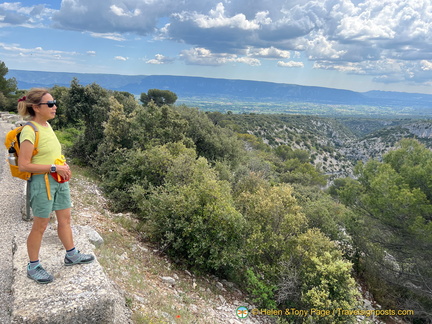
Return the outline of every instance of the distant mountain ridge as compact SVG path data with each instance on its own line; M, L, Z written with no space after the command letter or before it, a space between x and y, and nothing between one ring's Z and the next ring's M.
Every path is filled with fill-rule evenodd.
M82 85L95 83L107 89L128 92L138 95L151 89L160 89L169 90L177 94L179 98L186 97L202 97L232 99L247 101L301 102L308 102L325 104L366 105L380 106L432 108L432 95L427 94L377 91L371 91L362 93L348 90L311 86L255 81L181 76L159 75L130 75L53 72L14 70L10 69L6 77L16 77L19 89L27 89L38 86L51 87L55 85L68 87L73 78L77 78Z

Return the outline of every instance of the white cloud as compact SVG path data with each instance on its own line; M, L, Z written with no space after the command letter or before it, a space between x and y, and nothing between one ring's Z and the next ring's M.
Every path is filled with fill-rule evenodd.
M110 9L115 15L120 16L133 17L138 16L141 14L141 10L137 8L135 9L131 12L127 12L122 8L119 7L115 5L110 6Z
M0 43L0 49L2 49L10 53L15 54L29 55L42 57L65 56L76 56L79 54L76 52L71 52L49 49L43 49L43 48L39 46L34 48L29 48L21 47L20 45L16 44L12 44Z
M288 58L292 57L290 51L282 50L276 48L272 46L268 48L248 48L247 53L247 54L255 57L270 58Z
M432 36L432 4L430 0L413 1L409 0L368 0L354 3L348 0L329 0L325 1L308 1L303 4L287 9L279 19L272 17L273 23L268 30L264 29L260 34L262 41L274 39L273 46L283 49L284 44L288 44L287 39L288 33L282 33L283 29L292 31L291 36L297 32L296 41L298 50L304 51L309 60L314 61L315 69L333 69L349 73L361 74L374 76L376 82L398 82L405 80L412 82L423 82L432 75L426 75L431 66L423 61L430 59Z
M20 26L28 28L45 27L50 21L54 10L47 8L42 4L27 7L22 5L20 2L16 2L10 3L6 2L0 4L0 26L12 26L10 25Z
M272 21L267 17L268 12L261 12L257 13L256 18L252 20L248 20L244 14L237 14L230 17L226 15L224 4L220 2L216 5L215 9L211 9L208 15L204 14L200 14L196 12L190 13L185 12L180 14L175 14L181 21L190 20L194 22L199 28L220 28L224 27L233 28L237 28L243 30L254 30L259 29L261 24L265 23L266 25Z
M19 66L23 65L29 66L33 66L33 68L38 68L41 66L50 66L53 64L53 60L56 60L56 66L60 65L65 66L70 66L76 64L76 58L80 54L76 52L70 52L51 49L45 49L41 47L29 48L23 47L17 44L12 44L0 43L0 50L2 53L2 59L8 59L8 61L14 61Z
M211 8L200 12L196 10L183 10L177 13L172 13L170 21L160 31L168 38L183 43L192 44L197 47L207 48L214 52L233 54L238 54L250 47L256 47L258 48L269 47L260 40L259 34L261 29L272 24L272 19L268 10L261 10L249 14L239 13L232 9L233 5L229 2L220 2ZM208 6L213 2L209 1L205 4Z
M333 69L342 72L373 76L375 82L383 82L387 83L407 81L417 83L426 83L431 77L431 66L427 63L430 56L432 37L432 3L428 0L413 1L409 0L369 0L360 3L356 6L346 7L338 12L335 5L332 10L328 10L328 22L320 29L310 33L306 38L307 42L306 51L310 60L315 61L314 68L321 69ZM342 0L336 2L342 3Z
M8 10L12 11L16 11L21 10L21 3L18 2L12 3L5 2L5 3L0 4L0 9Z
M156 54L154 59L147 60L146 63L151 64L167 64L172 63L175 59L167 57L161 54Z
M259 60L254 58L248 57L238 57L237 55L231 54L212 53L211 51L205 48L193 48L193 49L181 51L180 57L188 64L193 65L202 65L217 66L229 63L243 63L252 66L258 66L261 64Z
M296 58L300 58L301 57L301 53L297 51L295 51L293 57Z
M116 15L119 16L126 16L126 15L123 10L123 9L120 8L115 5L111 5L113 6L110 6L111 11Z
M188 64L199 65L208 65L215 66L225 64L229 60L235 57L234 55L224 54L214 54L209 50L205 48L195 48L188 50L183 50L179 56Z
M181 5L178 1L170 0L151 1L133 0L123 1L89 0L63 0L60 10L53 15L54 25L57 28L92 32L97 33L134 33L140 35L153 34L160 18L169 17Z
M280 61L276 64L280 67L293 68L304 67L304 64L302 62L292 61L287 62L281 61Z
M339 44L335 41L330 40L323 35L316 35L314 38L307 42L307 46L310 60L337 60L341 58L346 52L346 50L338 50Z
M113 58L116 60L121 61L126 61L129 59L126 57L121 56L117 56Z
M336 63L329 61L318 61L320 62L315 62L313 66L314 69L333 70L337 70L337 71L350 73L362 75L362 74L366 74L365 70L362 66L357 63Z
M423 60L419 63L421 64L421 69L425 71L431 71L432 69L432 63L431 61Z
M86 51L87 55L91 56L95 56L96 54L96 52L94 51L87 51L87 53Z
M93 37L97 38L101 38L108 39L116 41L125 41L125 37L119 33L96 33L92 32L89 34Z
M252 66L260 66L261 64L261 63L258 59L249 57L239 57L237 58L232 58L230 62L244 63L245 64Z
M321 61L314 63L314 68L317 69L334 70L351 74L364 75L372 76L374 81L380 83L389 83L408 82L411 84L422 84L427 85L431 78L432 63L425 60L419 62L413 61L404 61L388 58L382 58L381 60L375 61L349 62L343 62Z
M24 1L0 3L0 26L21 26L29 28L41 27L46 28L51 27L88 33L93 37L122 42L127 40L129 35L154 36L153 40L173 41L194 47L179 54L186 64L217 65L240 63L256 66L262 63L258 59L277 59L279 66L294 66L300 63L287 60L305 57L314 62L315 69L327 69L374 76L377 81L394 82L401 80L425 83L432 78L430 54L432 50L432 0L262 0L258 1L242 0L190 0L186 1L170 0L129 0L125 1L87 0L62 0L60 10L50 9L44 5L26 6ZM168 64L172 59L160 55L146 61L150 64ZM16 52L25 55L32 51L34 56L37 49L33 48ZM72 55L57 53L63 57Z

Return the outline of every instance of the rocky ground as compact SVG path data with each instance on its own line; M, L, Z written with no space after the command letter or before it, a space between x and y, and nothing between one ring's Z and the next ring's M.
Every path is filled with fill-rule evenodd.
M1 155L0 170L0 245L2 249L0 267L0 324L6 324L10 323L10 315L13 297L11 289L13 281L13 270L12 263L13 259L12 246L13 237L19 230L22 224L21 213L21 202L24 192L24 185L22 181L14 179L10 176L9 168L6 163L6 151L4 148ZM2 144L4 141L5 132L10 130L11 124L0 121L0 140Z

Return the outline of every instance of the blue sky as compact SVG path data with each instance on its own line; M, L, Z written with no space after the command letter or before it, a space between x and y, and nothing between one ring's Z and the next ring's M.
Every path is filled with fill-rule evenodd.
M376 90L432 93L432 0L180 0L27 0L20 2L0 2L0 59L10 69L90 73L103 73L133 75L178 75L251 80L319 86L360 91Z

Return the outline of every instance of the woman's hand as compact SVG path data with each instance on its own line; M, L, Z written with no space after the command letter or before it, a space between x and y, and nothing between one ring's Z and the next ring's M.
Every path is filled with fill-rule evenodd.
M70 168L67 163L63 165L56 165L56 170L57 174L61 176L64 180L69 181L71 178L72 173L71 172Z

